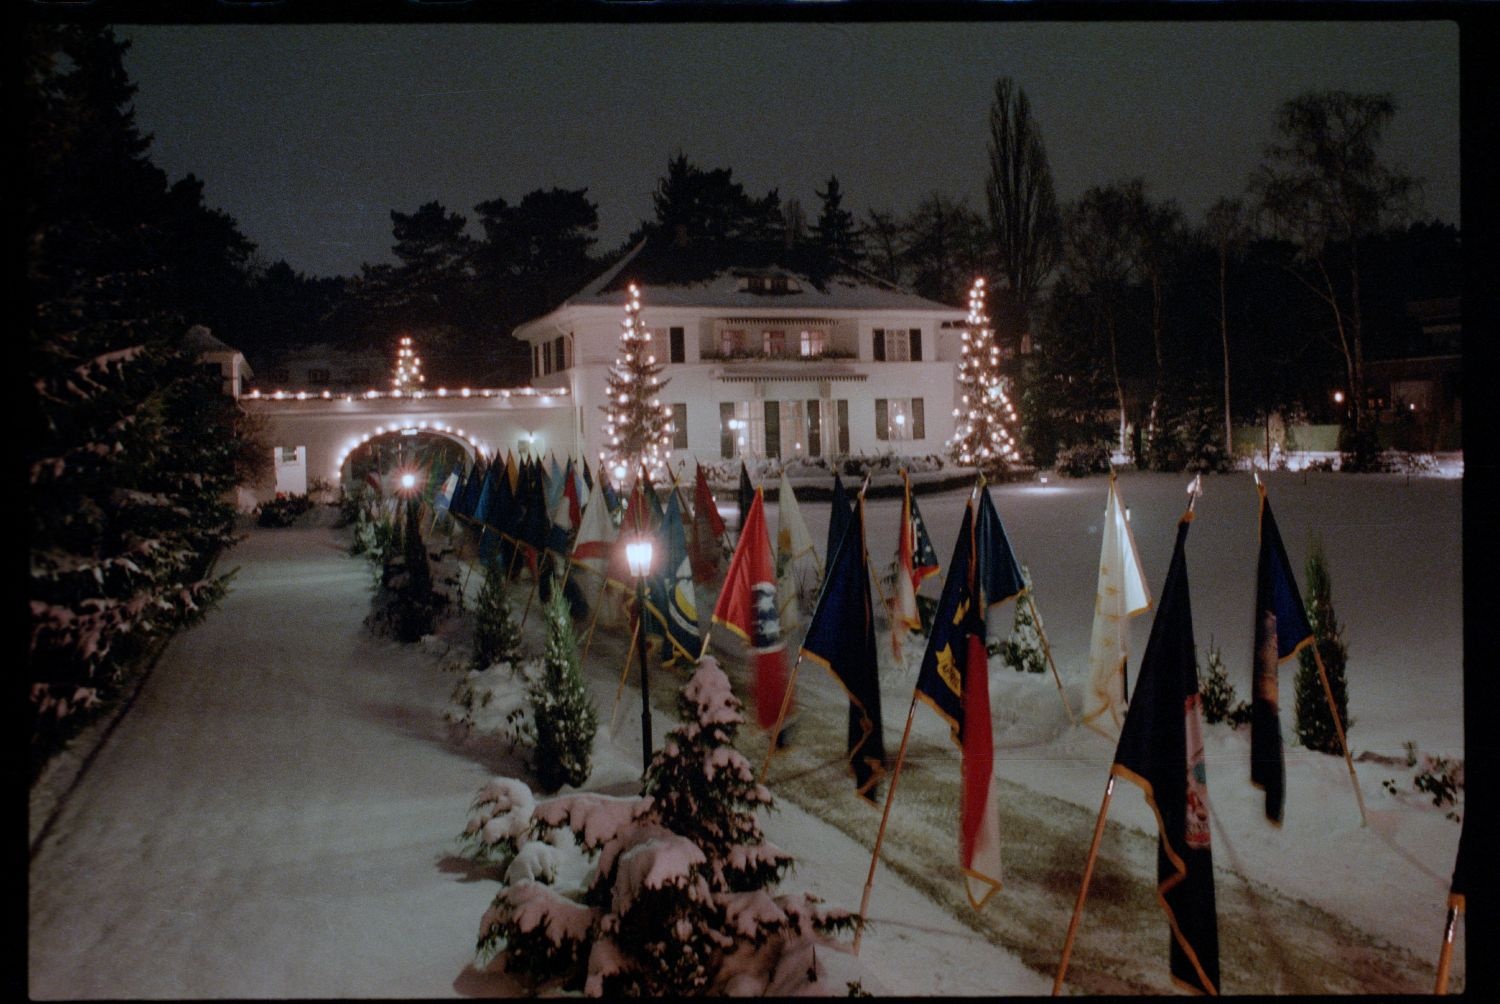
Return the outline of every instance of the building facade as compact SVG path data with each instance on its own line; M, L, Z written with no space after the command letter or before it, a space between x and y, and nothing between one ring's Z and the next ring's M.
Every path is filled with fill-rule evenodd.
M673 410L672 461L840 456L850 454L924 455L943 452L954 427L955 372L966 312L891 287L835 276L819 283L780 267L726 267L702 281L655 281L645 241L620 262L552 311L518 327L514 335L531 348L534 387L566 389L575 407L579 438L588 457L598 458L603 447L607 373L618 355L628 287L634 282L641 293L639 323L651 331L657 361L663 365L661 401Z

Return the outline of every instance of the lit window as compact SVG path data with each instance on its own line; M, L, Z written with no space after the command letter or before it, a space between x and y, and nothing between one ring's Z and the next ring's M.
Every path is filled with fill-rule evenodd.
M764 354L771 356L780 356L784 354L785 346L785 330L763 330L762 335L762 350Z
M819 355L825 351L826 345L826 331L819 329L803 329L800 334L800 354L805 357Z

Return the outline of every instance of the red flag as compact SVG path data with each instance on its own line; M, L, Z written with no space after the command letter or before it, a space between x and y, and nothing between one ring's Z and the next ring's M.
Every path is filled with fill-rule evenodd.
M756 676L755 699L758 723L764 730L775 726L786 691L787 677L783 652L785 647L777 606L775 565L766 524L761 489L756 489L721 592L713 613L713 621L726 627L746 642L756 655Z
M690 554L694 583L706 583L712 581L719 569L721 553L720 542L726 529L700 464L696 471Z
M576 481L573 472L571 457L567 469L563 493L565 498L570 529L577 529L581 523L581 508Z

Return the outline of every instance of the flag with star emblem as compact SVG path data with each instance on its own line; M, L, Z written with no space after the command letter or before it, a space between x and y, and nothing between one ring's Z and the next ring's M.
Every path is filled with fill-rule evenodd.
M1259 552L1258 556L1251 715L1251 783L1265 792L1265 817L1278 824L1282 821L1285 787L1278 691L1278 666L1315 640L1263 484L1257 483L1260 505Z
M1209 817L1196 662L1184 546L1192 519L1191 511L1179 522L1173 556L1123 725L1110 773L1140 786L1158 821L1157 895L1169 921L1169 968L1172 981L1187 990L1216 995L1219 983L1218 942Z
M827 668L848 695L847 759L859 795L873 803L877 797L876 788L884 773L884 752L873 616L863 528L863 501L861 497L833 558L829 562L823 587L801 648L803 656Z
M775 566L766 525L762 492L756 488L748 509L743 516L743 526L727 572L725 582L712 615L712 621L725 626L749 646L755 657L755 701L757 720L763 729L769 730L775 726L786 693L787 677L784 655L785 644L777 611Z
M974 505L967 503L918 677L915 695L940 715L950 726L950 738L961 754L961 802L959 812L959 856L969 902L979 910L1001 885L1001 865L998 799L988 683L988 663L982 605L977 594L974 537Z
M659 572L649 580L646 595L647 608L657 622L657 630L664 639L663 664L669 666L698 662L702 649L690 560L677 492L673 492L669 497L657 539L666 549L665 560L661 563Z
M822 573L813 542L789 479L783 471L780 480L778 495L778 528L776 538L776 558L779 608L783 629L788 631L802 620L803 601L806 597L809 603L821 580Z
M1089 658L1089 680L1084 696L1082 722L1112 739L1118 736L1126 705L1125 679L1128 659L1128 619L1152 609L1152 599L1138 556L1131 529L1120 500L1115 479L1112 474L1109 484L1104 520Z

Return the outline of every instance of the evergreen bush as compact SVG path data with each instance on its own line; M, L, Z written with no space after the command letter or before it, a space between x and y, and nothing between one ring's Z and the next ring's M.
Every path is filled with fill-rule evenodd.
M1307 616L1314 633L1316 649L1322 660L1337 711L1346 735L1354 722L1348 715L1346 675L1347 649L1331 598L1331 580L1320 539L1314 536L1305 565L1307 592L1305 602ZM1339 737L1318 670L1312 647L1306 647L1299 653L1299 666L1295 681L1295 732L1299 742L1308 749L1333 754L1342 754Z
M1251 714L1249 703L1245 701L1235 702L1236 692L1228 677L1221 650L1210 640L1206 672L1199 668L1200 693L1201 705L1205 722L1212 724L1226 721L1233 727L1250 722Z
M1013 628L1009 638L999 646L999 652L1006 664L1018 672L1044 673L1047 669L1046 657L1041 642L1039 625L1034 615L1033 605L1029 599L1032 582L1028 566L1022 565L1022 578L1027 592L1016 598Z
M483 585L476 602L474 633L471 661L473 669L483 669L500 662L516 664L520 661L522 650L521 632L504 591L505 572L497 560L485 564Z
M555 589L546 605L547 640L540 681L528 690L536 739L531 767L542 790L551 794L565 784L582 785L590 774L593 743L597 731L598 717L579 672L578 649L572 626L569 607L561 589Z
M1098 473L1108 473L1110 469L1111 452L1109 446L1102 442L1079 444L1064 448L1057 453L1055 469L1059 475L1078 478Z

